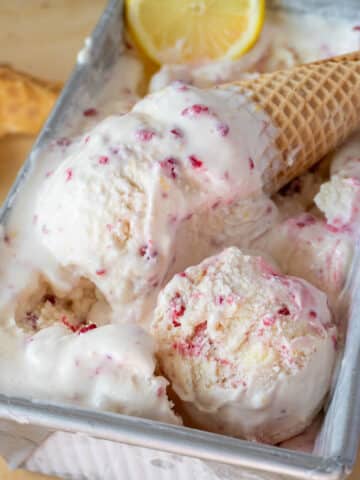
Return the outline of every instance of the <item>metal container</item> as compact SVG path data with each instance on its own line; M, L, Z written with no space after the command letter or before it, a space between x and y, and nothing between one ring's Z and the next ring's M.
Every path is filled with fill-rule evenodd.
M44 403L0 395L0 452L12 466L74 479L108 480L117 479L149 479L226 480L324 479L329 480L342 479L349 473L356 457L360 424L360 329L357 324L360 310L360 282L359 259L357 254L344 295L344 305L350 303L350 308L342 310L348 319L346 344L340 358L324 422L313 454L307 454L241 440L183 427L168 425L153 421L109 413ZM102 89L105 79L111 77L111 70L121 52L121 38L123 26L123 6L121 0L111 0L93 33L84 53L87 62L79 61L59 100L18 177L0 213L0 222L4 224L15 200L29 177L35 164L41 160L41 153L54 138L71 132L72 126L81 121L83 106ZM360 16L358 0L330 3L324 0L303 2L275 0L271 7L300 10L315 9L324 15L339 15Z

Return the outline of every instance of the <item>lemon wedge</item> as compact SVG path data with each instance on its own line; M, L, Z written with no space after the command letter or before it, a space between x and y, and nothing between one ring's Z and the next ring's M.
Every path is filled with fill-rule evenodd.
M170 63L194 63L222 59L235 59L251 48L258 38L264 21L265 5L265 0L126 0L126 16L129 29L139 47L154 61L159 64Z

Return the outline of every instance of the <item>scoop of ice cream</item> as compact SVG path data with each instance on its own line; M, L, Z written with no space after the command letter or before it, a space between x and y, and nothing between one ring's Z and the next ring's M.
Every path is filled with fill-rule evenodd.
M322 185L319 192L314 199L317 206L324 214L328 224L334 231L341 232L346 232L350 234L357 235L359 231L360 221L360 179L353 177L348 178L338 175L333 175L330 180Z
M261 251L269 254L277 263L284 273L300 277L308 281L327 294L332 306L335 307L340 293L344 286L351 263L353 252L353 243L348 235L338 232L323 221L308 213L304 213L278 224L253 244Z
M360 221L360 135L358 132L347 142L334 153L331 168L331 176L330 180L322 185L319 192L315 198L315 202L318 208L323 212L330 227L335 231L346 232L354 236L358 236Z
M0 346L1 364L2 393L53 402L69 403L82 406L149 418L170 423L180 423L180 419L174 414L166 393L168 383L164 377L155 375L154 347L152 338L142 329L134 325L107 325L96 328L81 328L74 332L66 326L58 323L30 335L13 322L13 326L1 329L2 342Z
M321 406L329 386L335 357L336 329L332 323L325 295L304 280L283 275L261 257L245 255L237 248L229 248L217 256L211 257L175 276L160 294L152 325L152 332L157 341L160 366L195 425L209 430L253 440L276 443L296 435L309 425Z
M128 114L120 117L114 116L105 120L84 136L77 150L64 160L53 174L46 178L38 198L35 227L43 242L61 266L92 281L113 308L122 310L117 320L145 320L155 302L157 291L174 262L174 244L179 226L193 215L210 210L216 201L221 204L247 198L261 191L262 183L261 177L267 162L269 136L275 135L271 127L262 133L264 113L252 112L247 99L231 91L202 91L179 84L145 98Z

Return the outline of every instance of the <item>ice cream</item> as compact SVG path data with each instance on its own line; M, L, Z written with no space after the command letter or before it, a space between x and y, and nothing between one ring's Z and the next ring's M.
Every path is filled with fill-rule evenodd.
M117 313L117 321L140 321L145 323L154 305L156 294L176 259L174 255L174 244L179 226L195 215L214 209L215 204L224 205L243 199L250 204L248 197L259 197L268 207L269 200L261 194L262 174L271 151L267 146L275 131L270 127L263 134L262 127L266 114L251 112L251 105L246 98L231 91L203 91L177 84L142 100L127 115L109 117L83 136L78 147L52 174L47 176L39 195L35 214L37 234L59 264L76 276L91 279Z
M346 233L351 236L357 236L359 232L360 208L360 134L357 134L335 153L331 169L331 176L330 180L322 185L319 192L315 198L315 202L319 209L324 213L329 227L335 232L339 232Z
M1 390L2 394L15 395L45 401L67 403L144 417L171 423L180 424L180 419L173 412L166 393L167 381L163 377L155 375L155 363L153 339L139 327L132 325L106 325L96 329L94 323L80 328L75 332L63 323L56 322L50 327L40 315L39 323L45 322L44 328L35 333L24 335L24 331L18 327L13 319L9 319L7 327L2 329L2 340L0 349L1 361Z
M322 161L316 168L315 172L308 172L296 178L284 187L272 197L279 213L279 217L283 220L296 216L306 211L313 211L315 206L314 202L314 198L319 191L322 184L323 183L328 180L328 170L326 161Z
M173 275L191 265L197 264L205 258L216 253L229 246L234 246L247 249L252 248L254 242L272 227L278 224L279 212L274 202L263 193L257 193L245 199L237 200L224 205L219 201L215 202L209 211L195 214L186 222L181 225L177 232L175 244L175 261L167 276L167 280L171 279Z
M26 335L31 335L47 327L57 324L67 327L70 331L75 333L86 332L90 330L110 323L113 313L111 308L97 288L88 280L82 278L68 291L57 288L44 278L39 277L36 282L36 278L29 289L24 291L18 300L18 304L15 313L15 321L18 327L21 328Z
M270 14L257 46L239 60L188 66L164 66L149 84L152 95L136 103L145 90L143 70L134 50L122 56L103 92L84 105L80 121L66 126L64 134L48 146L15 203L0 241L0 337L0 391L11 395L87 406L179 424L165 392L169 381L197 427L274 444L302 432L322 406L333 368L337 335L327 304L335 314L352 256L357 230L359 194L359 136L338 150L331 163L329 179L326 166L310 170L271 198L262 192L263 178L271 153L265 149L276 133L265 114L255 110L250 99L231 90L212 90L214 85L244 78L256 78L259 72L271 71L357 49L360 36L351 23L312 18L299 22L297 17ZM149 328L160 289L160 297L152 327L153 338L134 323ZM87 62L86 47L78 62ZM168 379L159 374L159 365Z
M302 213L279 224L255 242L253 246L259 249L259 251L268 253L277 263L284 273L300 277L311 283L321 290L327 293L331 305L335 308L340 294L344 286L350 267L354 249L353 243L347 235L336 231L322 219L320 219L309 213Z
M206 91L180 84L175 84L138 102L127 115L110 117L85 134L76 151L61 163L58 169L49 176L39 196L36 213L36 225L43 242L60 265L74 274L88 278L98 287L111 305L119 311L118 319L146 323L154 303L155 297L176 260L174 245L178 227L193 216L212 211L216 204L223 205L241 202L242 214L239 224L249 224L245 210L253 203L260 203L260 211L271 214L272 208L262 190L272 192L312 165L357 126L360 102L360 74L356 69L359 59L352 57L341 65L344 72L344 82L336 82L339 60L299 67L289 73L282 72L263 76L251 82L230 85ZM308 86L322 74L331 86L315 92ZM327 135L323 135L323 117L336 112L340 114L326 126ZM354 103L350 108L343 91L349 82L350 93L354 93ZM335 100L330 104L319 101L320 95L328 95L333 88ZM299 110L306 89L308 100L307 111ZM290 122L288 111L296 115ZM246 230L240 228L242 238ZM308 128L310 118L312 129Z
M207 88L214 85L230 82L242 78L248 78L259 73L273 71L286 68L290 68L300 63L309 62L360 49L360 42L359 33L349 21L331 18L325 18L315 15L294 16L280 13L268 11L265 26L258 41L250 51L239 59L234 61L224 60L197 65L164 65L152 78L150 84L150 91L160 90L175 80L179 80L203 88Z
M103 296L90 281L82 278L70 291L60 290L44 278L34 278L30 289L21 293L14 315L10 313L2 330L3 341L0 346L2 377L1 393L12 395L21 395L39 400L80 405L177 424L181 423L180 418L174 413L166 392L168 381L163 377L155 374L156 364L153 338L140 327L128 324L111 325L113 312Z
M305 281L298 278L284 275L261 257L246 255L236 248L228 248L217 256L211 257L175 276L160 294L151 330L156 339L160 366L195 425L214 431L243 438L271 443L276 443L295 435L309 425L320 408L330 384L335 355L337 334L326 301L326 295Z

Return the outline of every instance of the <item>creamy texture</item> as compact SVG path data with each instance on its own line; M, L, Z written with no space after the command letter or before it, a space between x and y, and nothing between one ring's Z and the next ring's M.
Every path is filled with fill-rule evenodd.
M351 138L344 146L340 147L334 156L331 168L331 176L330 181L325 183L321 186L320 191L315 198L315 202L318 207L325 215L328 225L333 231L347 234L353 236L358 236L360 226L360 132Z
M282 222L259 239L254 245L258 249L263 252L267 252L277 263L284 273L297 276L303 278L328 294L331 305L335 309L340 294L344 286L351 263L354 247L352 240L347 236L336 231L324 221L308 213L304 213Z
M217 256L211 257L175 276L160 294L151 330L158 343L158 355L161 367L195 424L207 429L252 440L276 443L300 432L310 423L317 412L328 389L335 358L336 329L333 325L324 294L303 280L283 275L261 257L243 255L239 249L229 248Z
M201 308L229 330L219 332L208 324L195 332L199 341L222 338L228 341L215 346L226 359L185 356L179 346L175 375L177 392L190 376L186 365L198 361L201 375L194 374L194 387L199 387L199 398L186 397L187 409L200 427L275 443L297 433L310 422L329 386L334 353L335 329L324 320L329 316L324 295L302 280L288 280L284 273L301 276L327 293L334 312L346 277L357 232L357 162L360 141L355 137L334 155L328 184L319 186L328 179L327 163L297 179L270 200L261 192L261 176L268 160L263 154L269 138L258 136L260 123L266 119L246 100L232 91L204 92L178 82L136 104L145 89L144 70L135 53L125 52L98 98L89 98L81 120L67 134L50 145L17 199L0 243L0 310L1 314L0 371L0 392L39 399L68 402L178 423L167 398L165 377L156 376L153 339L133 322L148 324L161 286L171 281L162 293L158 312L165 317L169 291L179 285L185 296L196 287L183 286L184 276L172 276L231 245L258 251L267 261L245 256L232 249L221 255L217 292L241 286L249 294L248 305L256 312L239 322L235 311L242 301L212 303L211 279L205 276L200 286L205 296L197 303L192 298L186 310L188 325L174 326L163 332L161 323L155 336L164 335L164 348L169 337L195 328ZM177 80L206 87L360 48L360 34L353 24L310 17L300 22L298 17L270 14L258 44L240 60L193 66L165 66L151 79L150 90L155 91ZM254 333L265 319L256 316L269 306L278 312L274 325L266 325L263 336L247 339L239 329L232 342L229 327L252 323ZM243 338L239 353L247 357L243 368L254 381L251 385L230 385L235 372L226 357L238 362L238 353L231 348ZM294 364L278 348L282 339L293 348ZM93 46L88 42L77 61L87 62ZM319 315L310 322L305 313L310 305ZM283 299L292 315L280 314ZM179 314L183 308L177 299L171 306ZM294 329L289 317L295 316L300 330ZM217 388L207 393L206 378ZM265 265L272 280L257 269ZM304 293L317 292L309 299ZM225 387L218 384L224 377Z
M5 394L23 396L53 402L64 402L131 415L141 416L172 423L180 423L180 419L173 413L166 392L167 381L163 377L155 375L154 345L150 336L138 327L129 325L108 325L87 331L80 330L76 335L65 326L59 324L43 329L31 336L25 336L16 327L13 320L9 317L7 327L1 329L2 340L0 350L2 371L1 376L1 391Z
M65 157L77 151L83 138L71 138L67 136L59 138L48 146L17 199L5 230L1 230L0 254L2 259L0 271L1 284L0 299L2 318L1 335L4 341L0 348L1 392L45 401L70 403L173 423L181 423L180 418L174 414L166 393L168 382L164 377L155 374L154 341L142 328L131 325L110 325L113 320L113 310L100 291L88 279L82 278L64 270L46 250L36 235L38 225L34 192L44 180L50 178ZM107 90L100 96L99 107L92 98L83 110L83 123L77 126L81 130L98 122L111 111L122 114L136 102L142 78L142 67L132 55L126 55L121 57ZM126 70L119 82L119 68ZM119 102L108 101L112 96L119 97Z
M71 331L78 333L80 332L85 333L90 330L111 322L112 310L100 292L96 289L92 283L83 278L69 291L56 289L40 276L36 282L35 278L30 289L24 292L19 299L17 307L15 311L15 323L29 335L56 323L60 323Z
M208 212L215 204L224 205L253 196L259 197L261 190L261 176L266 166L269 140L274 133L269 128L266 134L262 134L262 122L267 118L261 113L256 113L245 98L232 91L204 91L176 84L139 102L128 115L108 117L81 139L76 150L45 181L37 202L35 227L43 243L51 252L58 263L74 275L89 278L99 289L116 312L118 321L136 321L145 323L153 307L157 292L176 259L174 255L174 244L179 226L195 215Z
M252 249L255 241L277 222L279 214L274 202L262 193L257 193L245 199L232 201L225 205L220 201L214 202L209 211L192 215L190 219L181 225L177 232L175 246L175 261L167 276L167 280L171 279L173 274L199 262L208 256L220 251L229 246L236 246L247 249Z

